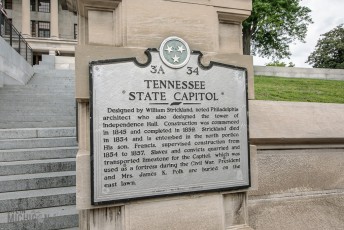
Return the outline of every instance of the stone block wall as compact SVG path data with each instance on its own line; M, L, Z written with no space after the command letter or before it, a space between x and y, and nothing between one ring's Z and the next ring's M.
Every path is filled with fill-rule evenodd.
M251 101L250 108L251 142L257 144L258 190L249 192L249 214L250 226L257 230L290 229L296 230L333 229L341 229L344 224L343 214L344 210L344 125L343 121L344 105L340 104L307 103L287 102Z
M308 78L312 79L335 80L344 80L344 70L340 69L333 69L311 68L307 68L287 67L283 67L261 66L256 66L255 65L254 70L255 75L270 76L282 77L295 78Z

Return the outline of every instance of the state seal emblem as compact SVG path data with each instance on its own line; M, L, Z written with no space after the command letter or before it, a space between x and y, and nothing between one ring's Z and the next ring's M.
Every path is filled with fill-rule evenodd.
M159 51L161 60L168 66L176 69L181 68L186 65L189 61L190 57L190 49L187 43L182 39L178 37L172 36L174 37L169 37L164 40L161 45Z

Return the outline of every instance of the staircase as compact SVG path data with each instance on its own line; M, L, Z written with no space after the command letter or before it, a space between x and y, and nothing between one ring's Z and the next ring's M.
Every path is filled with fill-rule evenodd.
M78 223L78 213L75 207L75 159L77 148L75 122L76 124L74 90L74 70L57 70L50 64L51 57L46 57L40 65L34 67L35 74L26 86L5 86L0 89L0 230L22 230L77 229Z

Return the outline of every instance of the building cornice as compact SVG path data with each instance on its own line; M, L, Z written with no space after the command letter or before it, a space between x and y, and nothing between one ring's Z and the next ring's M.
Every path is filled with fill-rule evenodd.
M28 38L27 36L26 40L29 44L32 49L39 52L48 52L52 50L61 51L59 52L66 53L74 53L75 51L75 46L77 45L77 41L76 40L62 39L40 38Z
M62 8L78 14L84 17L87 17L87 14L85 14L86 10L86 8L95 8L116 9L118 5L122 0L62 0L61 2Z

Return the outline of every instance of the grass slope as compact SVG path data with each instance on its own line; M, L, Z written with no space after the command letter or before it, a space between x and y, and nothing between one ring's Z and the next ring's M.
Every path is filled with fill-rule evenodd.
M309 102L334 103L344 103L344 81L326 80L307 79L287 78L274 77L260 76L255 76L255 96L256 100L288 101Z

